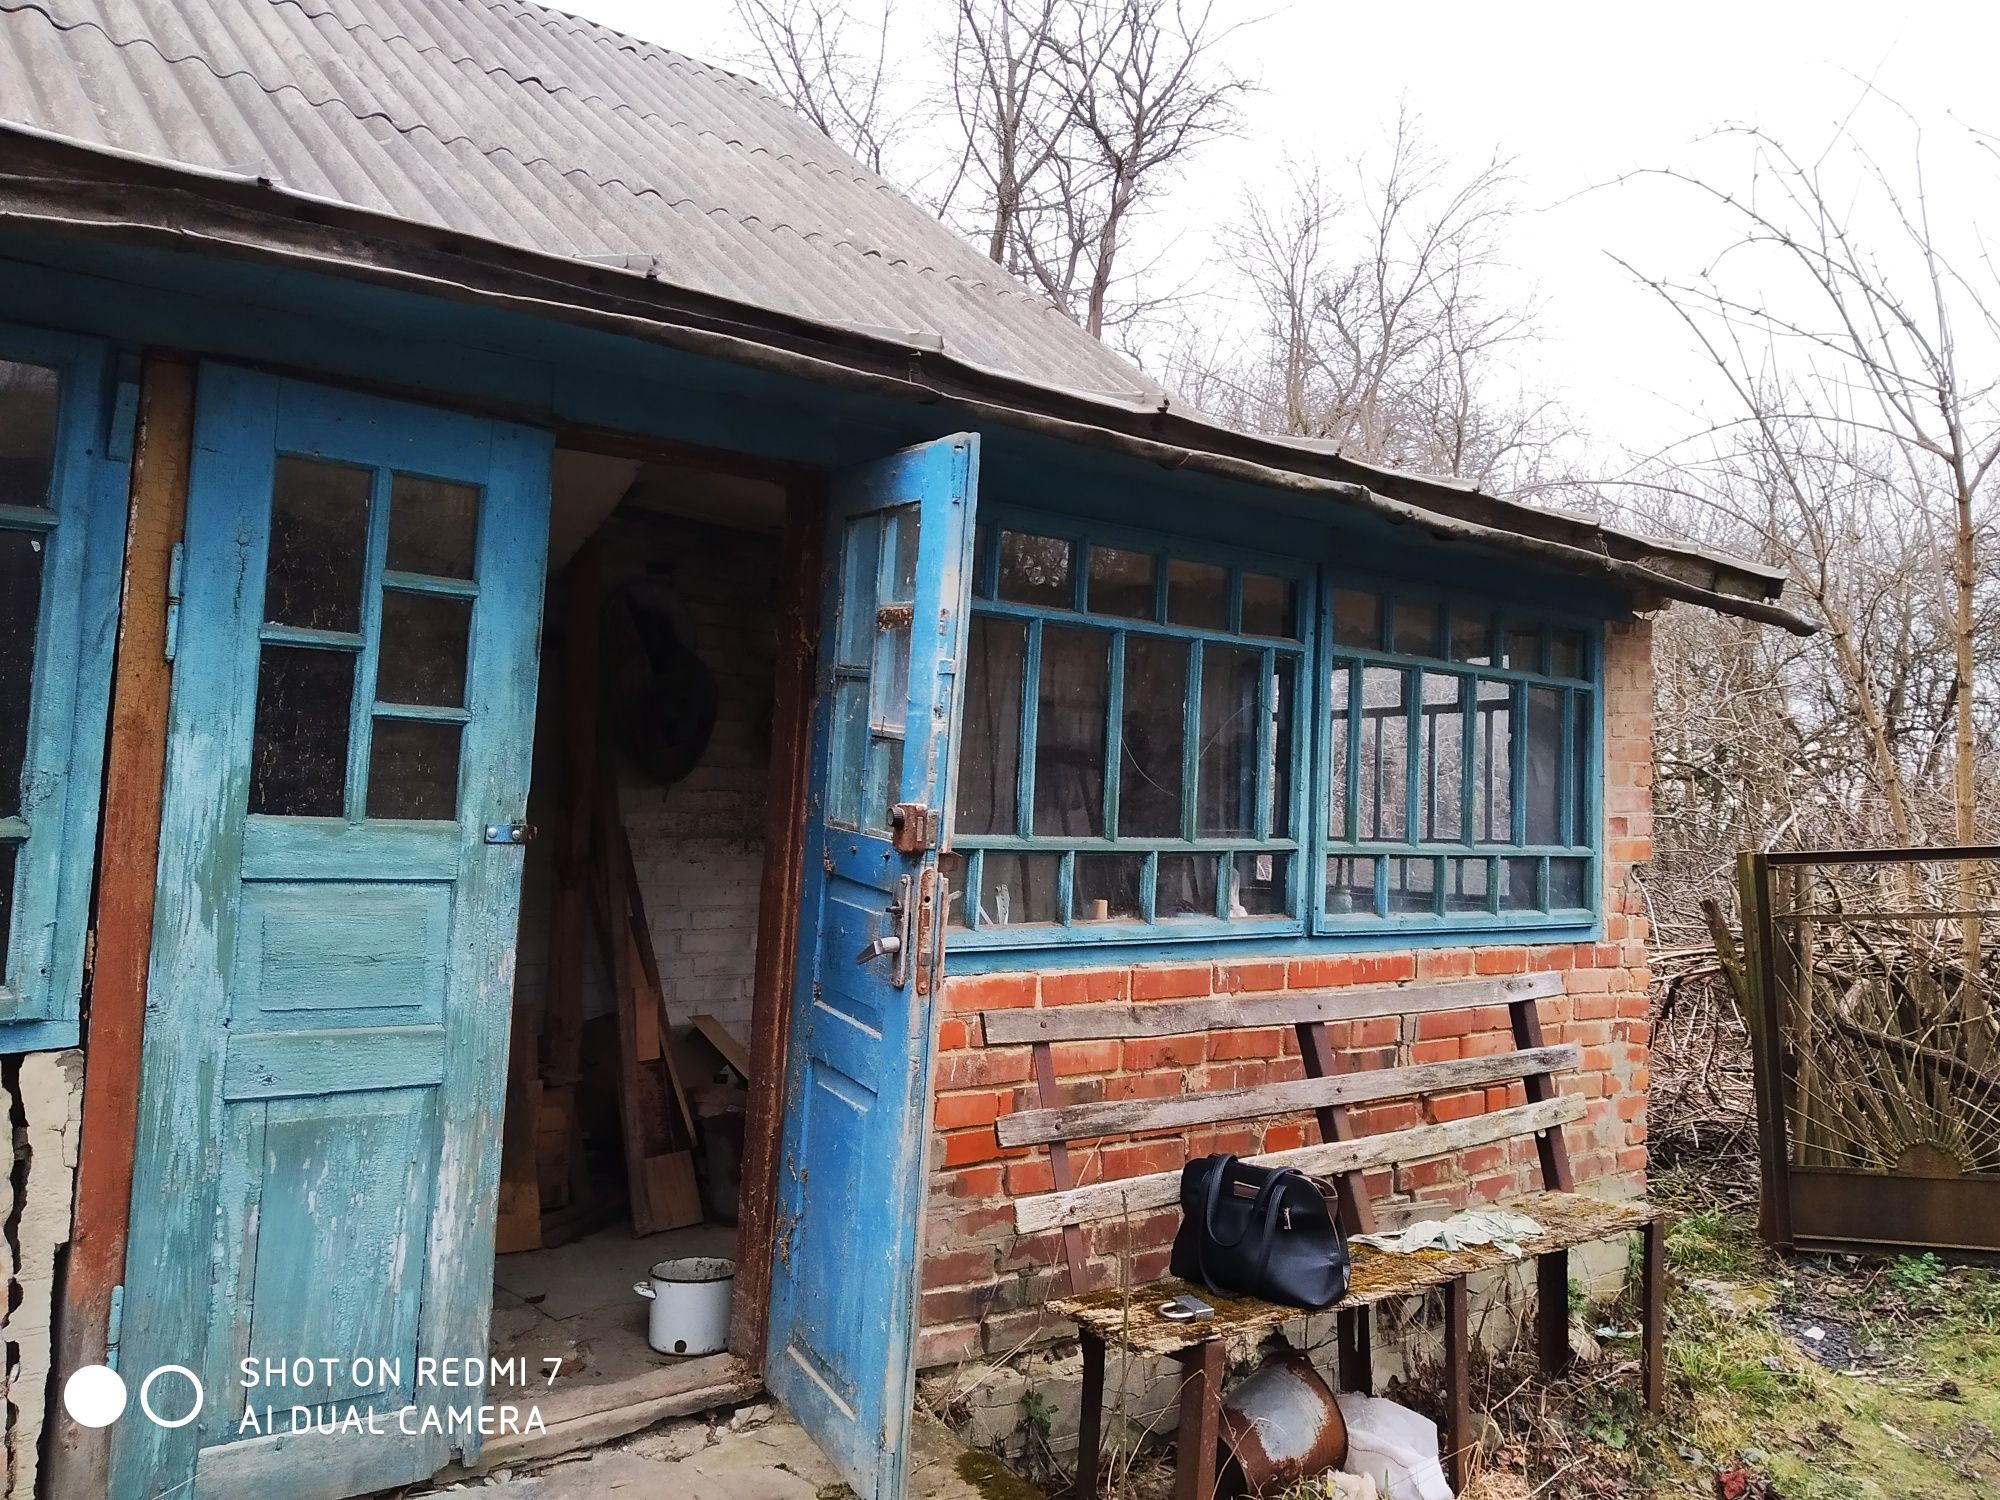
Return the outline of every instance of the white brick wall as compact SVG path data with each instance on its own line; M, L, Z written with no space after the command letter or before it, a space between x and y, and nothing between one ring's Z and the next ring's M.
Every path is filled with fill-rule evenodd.
M708 748L695 770L673 787L662 787L628 767L621 777L621 799L669 1008L678 1023L694 1013L711 1012L749 1041L768 771L778 538L659 516L616 519L615 565L634 573L660 563L695 625L697 651L716 677L718 720ZM524 888L518 982L529 1003L539 1006L546 980L551 864L550 840L531 847ZM586 976L586 1014L610 1010L608 987L592 941ZM534 816L551 819L543 777L537 773Z

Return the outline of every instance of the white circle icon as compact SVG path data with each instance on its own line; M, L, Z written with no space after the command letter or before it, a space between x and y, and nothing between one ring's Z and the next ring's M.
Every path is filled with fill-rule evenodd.
M139 1404L145 1415L159 1427L173 1429L186 1426L198 1416L204 1404L205 1393L201 1382L192 1370L178 1364L167 1364L159 1367L150 1372L142 1383L139 1392ZM163 1375L176 1374L185 1378L192 1389L193 1399L191 1408L185 1415L171 1419L162 1417L152 1408L151 1397L155 1382Z
M64 1385L63 1398L65 1409L79 1425L93 1429L107 1427L121 1416L127 1401L127 1390L124 1382L116 1371L103 1364L92 1364L81 1367L71 1374Z

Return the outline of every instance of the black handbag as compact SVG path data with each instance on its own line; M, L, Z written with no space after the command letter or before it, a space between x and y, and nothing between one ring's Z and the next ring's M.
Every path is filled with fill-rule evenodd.
M1349 1271L1349 1247L1337 1216L1338 1193L1334 1185L1291 1168L1262 1168L1242 1163L1233 1155L1214 1155L1188 1161L1181 1178L1182 1222L1171 1245L1170 1273L1221 1294L1256 1298L1308 1309L1324 1309L1346 1294Z

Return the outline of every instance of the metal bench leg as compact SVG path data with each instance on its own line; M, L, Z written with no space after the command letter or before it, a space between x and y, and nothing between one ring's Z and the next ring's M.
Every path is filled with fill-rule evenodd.
M1642 1310L1642 1367L1643 1399L1649 1412L1658 1413L1664 1406L1665 1276L1664 1223L1656 1219L1642 1230L1643 1257L1642 1266L1643 1305Z
M1569 1256L1567 1250L1556 1250L1537 1256L1537 1339L1540 1368L1545 1375L1557 1375L1567 1369L1572 1358L1569 1331Z
M1466 1278L1459 1276L1445 1284L1445 1441L1447 1475L1454 1491L1462 1491L1470 1481L1470 1448L1473 1438L1470 1410L1469 1302Z
M1216 1337L1179 1353L1183 1368L1177 1437L1175 1500L1213 1500L1216 1484L1216 1458L1220 1396L1224 1374L1224 1344Z
M1341 1389L1372 1395L1372 1353L1370 1309L1365 1306L1341 1310L1337 1315L1338 1374Z
M1095 1500L1101 1451L1101 1439L1106 1361L1106 1346L1102 1338L1088 1328L1080 1332L1083 1363L1078 1455L1073 1493L1080 1500Z

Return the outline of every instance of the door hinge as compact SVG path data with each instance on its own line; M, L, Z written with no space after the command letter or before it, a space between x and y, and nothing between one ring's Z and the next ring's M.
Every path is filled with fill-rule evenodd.
M175 661L183 592L184 544L176 541L171 548L166 591L166 612L164 630L164 659L169 662Z
M125 1287L122 1283L114 1286L111 1291L107 1328L105 1365L114 1370L118 1369Z
M939 819L936 811L920 803L902 803L891 807L890 818L893 832L892 845L899 852L907 854L923 853L936 845L939 831Z

